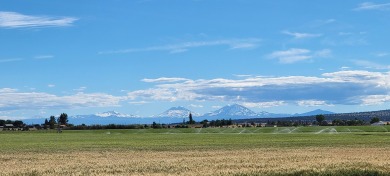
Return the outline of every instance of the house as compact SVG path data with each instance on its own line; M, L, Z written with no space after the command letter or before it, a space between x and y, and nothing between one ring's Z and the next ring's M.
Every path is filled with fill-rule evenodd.
M17 127L12 124L5 124L3 128L4 131L9 130L15 131L19 130L23 130L21 128Z

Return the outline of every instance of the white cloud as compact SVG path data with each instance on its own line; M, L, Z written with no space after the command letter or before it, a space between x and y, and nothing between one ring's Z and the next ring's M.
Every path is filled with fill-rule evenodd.
M224 79L220 78L207 80L203 79L197 80L190 80L183 82L165 82L156 84L153 88L142 90L133 91L128 93L128 98L135 101L151 100L166 101L208 101L239 102L248 106L266 107L279 106L291 103L303 106L327 106L337 104L341 104L345 105L352 104L363 104L363 97L374 95L387 95L390 91L390 72L372 72L361 70L344 70L342 71L325 73L318 77L298 76L270 77L243 77L240 79Z
M292 36L296 39L314 38L322 36L322 34L318 34L304 33L293 32L287 31L282 31L282 33L288 35Z
M79 92L82 92L87 89L87 87L83 86L75 89L72 90Z
M10 59L0 59L0 63L12 62L24 60L20 58L12 58Z
M250 108L266 108L280 106L286 105L287 104L283 101L271 101L269 102L260 102L256 103L250 102L245 102L241 104L244 106Z
M274 59L278 59L280 63L286 64L290 64L293 63L310 59L316 57L325 58L323 57L328 57L331 55L332 51L328 49L325 49L313 52L307 49L293 48L289 48L291 49L280 51L275 51L271 53L268 57Z
M378 52L380 53L376 53L375 56L380 57L384 57L389 55L390 53L386 52Z
M390 100L390 95L370 95L368 96L362 97L362 101L363 101L362 105L377 105L382 104L386 102L389 102Z
M141 81L145 82L149 82L151 83L158 82L156 83L167 82L178 82L183 81L187 81L190 79L182 78L174 78L160 77L162 78L152 79L148 79L146 78Z
M365 10L390 10L390 3L377 4L375 3L369 2L366 2L359 4L354 10L360 11Z
M205 106L202 105L192 104L188 105L193 108L203 108Z
M129 104L136 105L141 105L150 103L151 102L143 101L131 101L133 102L129 102Z
M49 84L48 87L51 88L55 87L55 85L53 84Z
M138 52L159 51L167 51L171 53L180 53L185 52L192 48L196 48L209 46L229 46L231 50L232 49L244 49L253 48L257 47L259 43L261 40L257 38L250 38L246 39L238 39L224 40L206 41L188 42L177 44L166 45L160 46L156 46L141 48L132 48L120 50L104 51L98 53L101 54L114 54L127 53Z
M377 69L381 70L390 69L390 65L379 64L377 63L365 60L355 60L353 61L356 65L361 66L367 68L373 69Z
M71 108L94 107L106 107L119 106L119 103L127 99L126 97L121 97L113 96L108 94L100 93L91 93L87 94L83 93L79 93L72 95L63 96L59 96L51 94L39 92L20 92L15 89L4 88L0 90L0 110L31 109L35 109L58 108Z
M316 57L321 57L321 58L325 57L329 57L331 54L331 50L327 49L325 49L313 52L307 49L293 48L289 48L291 49L280 51L275 51L271 53L271 54L267 56L272 59L278 59L280 63L286 64L290 64L293 63L310 59Z
M317 106L331 106L327 104L326 101L312 100L299 100L301 101L297 101L297 104L300 106L310 107Z
M308 54L312 51L306 49L292 48L287 50L281 51L275 51L269 55L269 57L274 59L278 59L280 63L294 63L298 61L306 60L311 58L313 57Z
M36 27L41 27L62 26L69 26L78 19L77 18L69 17L60 17L40 16L36 16L26 15L15 12L8 12L0 11L0 27L9 28L15 28Z
M35 56L34 59L50 59L55 57L52 55L37 55L39 56Z
M233 76L238 77L253 77L253 75L245 74L233 74Z
M0 91L0 93L11 93L19 91L17 90L19 89L5 88L1 88Z

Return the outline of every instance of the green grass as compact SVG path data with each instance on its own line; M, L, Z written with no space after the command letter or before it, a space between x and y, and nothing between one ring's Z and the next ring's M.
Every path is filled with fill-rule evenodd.
M165 151L188 150L221 149L229 150L259 148L289 148L312 147L366 147L370 146L381 147L385 147L390 145L390 139L389 126L383 127L362 126L360 127L299 127L255 128L234 128L236 129L224 128L190 129L152 129L130 130L99 130L69 131L65 130L62 134L58 134L53 131L19 132L0 132L0 137L1 141L0 150L4 152L27 151L46 151L51 152L56 151L85 150L83 151L104 149L111 150L146 150Z

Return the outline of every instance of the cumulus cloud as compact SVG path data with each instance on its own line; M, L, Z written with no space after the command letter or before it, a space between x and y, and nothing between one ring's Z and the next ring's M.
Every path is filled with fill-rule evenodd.
M270 77L244 77L241 79L229 79L191 80L183 82L168 82L157 84L152 88L144 90L139 90L128 93L128 97L133 100L146 100L177 101L181 100L188 101L209 101L240 102L249 107L262 107L281 106L287 104L297 104L301 106L318 106L339 104L348 105L367 104L368 100L374 99L369 97L375 95L386 95L390 93L390 73L386 72L373 72L358 70L347 70L335 72L325 73L318 77L298 76Z
M238 39L224 40L206 41L188 42L176 44L157 46L148 47L142 48L132 48L120 50L104 51L98 53L101 54L112 54L129 53L138 52L159 51L167 51L170 53L180 53L185 52L192 48L206 47L209 46L209 47L214 46L227 46L231 49L248 49L257 47L259 43L261 40L257 38L250 38L246 39Z
M93 107L104 107L119 106L119 102L126 100L126 97L118 97L107 94L101 93L93 93L87 94L83 93L79 93L72 95L63 96L59 96L47 93L37 92L21 92L15 89L4 88L0 90L0 110L15 110L22 109L26 110L31 109L61 108L70 108Z
M375 3L369 2L366 2L359 4L354 10L360 11L365 10L390 10L390 3L377 4Z
M271 54L267 56L272 59L278 59L280 63L287 64L293 63L301 61L310 59L316 57L327 57L331 55L331 50L327 49L325 49L313 52L307 49L295 48L289 48L291 49L280 51L275 51L271 53Z
M37 27L41 27L62 26L69 26L73 24L76 20L79 20L77 18L69 17L58 17L42 16L38 16L26 15L15 12L8 12L0 11L0 27L7 28L16 28Z

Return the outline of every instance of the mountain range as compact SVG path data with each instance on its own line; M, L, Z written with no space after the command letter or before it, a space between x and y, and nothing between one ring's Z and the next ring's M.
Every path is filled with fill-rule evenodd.
M319 109L312 111L300 114L281 114L271 113L263 111L259 113L257 113L241 105L237 104L231 104L223 107L219 109L202 115L180 106L178 107L173 107L167 110L160 114L150 117L142 117L134 115L124 114L115 111L111 111L100 113L88 115L81 115L69 116L69 123L77 125L84 124L88 125L97 124L103 125L112 124L150 124L154 122L159 123L180 123L184 121L182 120L188 121L189 112L191 113L195 121L200 121L205 119L209 120L224 119L230 119L234 120L239 119L262 118L292 117L303 116L308 116L322 114L334 114L333 112L321 110ZM33 119L24 119L23 121L27 124L40 124L44 122L45 118L35 118Z

